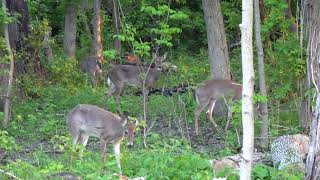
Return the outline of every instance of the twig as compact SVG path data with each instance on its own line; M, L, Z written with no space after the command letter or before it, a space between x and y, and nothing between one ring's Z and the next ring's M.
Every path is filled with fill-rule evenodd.
M147 135L152 128L157 119L155 118L149 128L147 129L146 133Z
M3 171L5 170L0 169L0 173L2 173L14 179L22 179L9 172Z

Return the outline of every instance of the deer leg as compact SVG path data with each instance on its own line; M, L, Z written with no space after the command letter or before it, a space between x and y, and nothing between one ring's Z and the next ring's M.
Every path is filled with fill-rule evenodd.
M95 87L97 86L97 81L95 77L93 76L91 76L91 78L92 86Z
M120 159L120 142L122 141L119 141L117 142L113 145L114 151L115 156L117 164L120 170L120 172L122 172L121 168Z
M100 162L101 164L101 169L104 165L104 163L106 159L106 147L107 141L106 139L102 137L101 139L100 137L100 152L101 150L100 154L101 158Z
M195 134L198 134L198 119L200 114L208 104L210 102L205 102L207 103L202 103L202 104L200 103L197 108L194 114L195 128Z
M219 131L221 130L219 129L217 124L215 122L212 116L213 111L215 106L216 100L217 99L212 99L214 100L210 100L207 113L207 117L209 118L213 125L215 129L216 129Z
M89 135L84 133L82 133L81 136L81 142L80 143L84 146L86 146L89 138Z
M232 108L231 103L228 103L227 99L225 97L223 98L225 103L227 107L227 120L226 125L224 131L227 132L229 126L232 116L232 111L231 106ZM230 100L229 102L231 102Z
M118 109L120 106L119 102L121 90L123 85L116 85L110 81L111 82L110 84L110 88L108 92L105 97L106 105L106 111L107 109L107 105L109 97L114 96L116 101L118 104Z
M79 137L80 134L79 133L77 134L73 134L72 137L72 144L75 145L77 144Z
M227 132L230 122L232 118L232 111L231 106L228 106L227 122L225 128L225 132Z
M80 137L81 132L78 130L79 129L73 126L71 126L70 131L71 129L72 140L72 144L75 145L76 145Z

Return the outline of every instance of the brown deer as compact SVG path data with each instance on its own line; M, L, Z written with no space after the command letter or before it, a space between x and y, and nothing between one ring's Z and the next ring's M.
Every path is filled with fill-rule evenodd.
M159 78L161 73L161 68L162 62L167 58L167 53L162 56L158 56L153 52L153 62L155 63L155 67L146 66L124 65L117 65L112 67L109 71L107 77L107 82L109 86L109 90L106 94L106 104L110 96L114 96L117 103L119 109L120 107L120 95L124 85L134 86L141 87L143 91L143 96L147 97L149 90Z
M97 79L102 73L102 63L103 59L102 57L88 56L82 63L82 69L90 76L92 85L93 87L97 86Z
M225 131L228 127L231 116L231 107L230 105L232 101L241 99L242 93L242 85L230 80L207 80L199 87L195 90L195 95L198 106L196 110L194 115L195 123L195 132L197 135L198 131L198 118L201 112L207 107L208 107L207 116L210 120L215 128L219 131L219 129L212 117L212 113L215 106L216 101L219 99L223 99L225 102L228 108L228 114L227 123L225 129Z
M105 163L106 155L106 143L112 143L113 145L115 155L118 166L121 171L120 158L120 144L126 132L128 133L128 146L132 146L133 144L135 129L136 124L130 123L127 122L127 114L125 114L120 117L110 112L93 105L83 104L79 104L70 111L67 118L67 121L74 145L78 142L85 146L86 146L90 135L100 139L101 157L101 164Z

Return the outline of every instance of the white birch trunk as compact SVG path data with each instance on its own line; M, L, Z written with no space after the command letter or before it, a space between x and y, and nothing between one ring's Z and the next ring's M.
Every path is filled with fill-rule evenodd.
M253 94L254 78L253 59L252 38L253 16L253 0L242 0L242 24L240 24L241 34L241 45L242 61L243 83L242 106L242 113L243 135L243 145L242 150L243 154L243 158L240 164L240 180L247 180L251 179L252 161L253 157L254 139L254 125L253 102Z

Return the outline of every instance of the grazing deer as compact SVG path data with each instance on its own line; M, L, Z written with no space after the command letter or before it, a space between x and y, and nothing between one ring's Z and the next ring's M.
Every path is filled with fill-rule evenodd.
M196 100L198 104L198 106L196 110L194 115L195 123L195 132L197 135L198 131L198 118L201 112L208 106L207 116L210 120L215 128L219 130L217 125L213 119L212 117L212 113L215 106L216 101L220 98L223 98L228 107L228 114L227 123L225 129L225 131L228 127L231 116L231 108L230 104L232 101L241 99L242 93L242 85L230 80L206 80L201 86L196 89L195 94Z
M134 138L135 128L138 122L135 124L131 123L127 123L127 114L125 114L120 117L112 113L100 108L96 106L84 104L79 104L70 111L67 118L67 121L74 145L79 141L82 145L86 146L90 135L91 136L97 137L100 139L101 153L101 164L103 164L105 160L106 156L105 152L107 143L112 143L113 145L115 155L118 166L121 171L120 160L120 144L126 132L128 133L128 146L132 146Z
M155 66L154 68L147 66L120 65L116 65L109 70L107 77L107 82L109 86L109 90L106 95L106 104L110 96L114 96L118 105L118 108L120 108L120 95L124 85L135 86L142 88L144 97L147 97L149 90L159 78L161 73L161 68L162 62L167 58L167 53L163 56L158 56L153 52L153 62L155 62Z
M102 57L100 57L88 56L82 63L82 69L90 76L91 80L92 86L97 86L97 80L98 76L100 76L102 72Z

